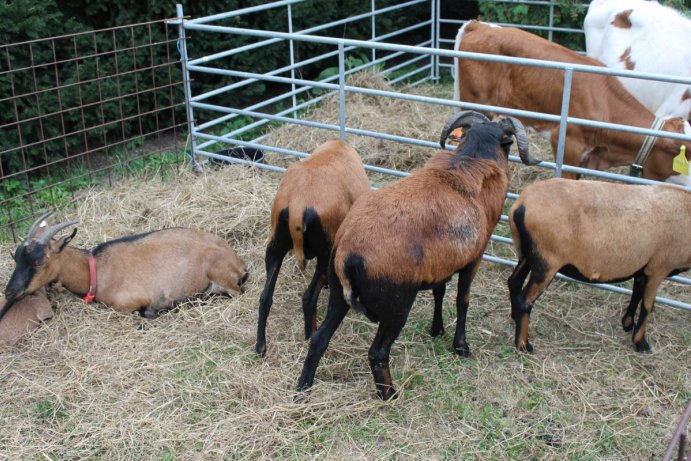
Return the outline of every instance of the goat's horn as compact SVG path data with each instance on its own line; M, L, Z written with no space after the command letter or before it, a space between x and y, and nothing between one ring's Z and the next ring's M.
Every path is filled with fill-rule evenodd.
M523 163L527 165L536 165L542 161L530 155L528 146L529 146L528 138L523 124L515 117L507 116L501 122L507 122L510 126L516 139L519 155Z
M36 231L41 223L51 215L53 214L53 211L48 211L39 217L31 226L27 234L27 237L23 240L22 245L28 245L29 241L35 236Z
M442 131L440 141L440 145L443 150L445 147L446 139L453 130L459 127L470 127L477 123L489 122L489 119L484 115L480 113L472 111L462 111L455 114L448 119Z
M58 232L63 229L70 226L75 225L79 222L77 221L70 221L68 222L62 223L54 225L47 229L39 238L37 242L44 245L48 243L53 236Z

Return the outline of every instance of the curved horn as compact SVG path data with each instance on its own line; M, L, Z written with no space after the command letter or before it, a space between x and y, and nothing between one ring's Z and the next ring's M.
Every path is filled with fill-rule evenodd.
M77 221L71 221L63 223L57 224L50 227L40 236L37 242L44 245L48 243L53 236L58 232L63 229L70 226L75 225L79 222Z
M23 240L22 245L28 245L29 241L34 237L37 230L41 222L42 222L51 215L55 212L51 210L45 213L38 218L31 226L27 234L27 237Z
M529 146L528 139L525 129L522 123L514 117L508 116L502 119L502 125L506 126L507 122L516 138L519 155L523 163L527 165L537 165L542 161L530 155L528 147Z
M441 133L440 144L441 148L445 150L446 139L453 130L459 127L470 127L477 123L489 122L489 119L484 115L480 113L472 111L461 111L451 116L447 121Z

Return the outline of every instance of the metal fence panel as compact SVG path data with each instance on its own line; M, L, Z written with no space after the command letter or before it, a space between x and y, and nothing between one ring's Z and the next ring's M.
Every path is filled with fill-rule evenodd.
M454 41L440 36L440 24L463 24L463 21L440 18L440 0L413 1L390 7L377 9L376 0L371 0L371 12L338 21L342 24L369 18L371 22L371 38L367 41L313 34L328 28L332 23L306 30L293 32L255 30L211 24L217 19L246 14L246 9L215 16L185 20L179 8L177 21L183 34L186 29L219 34L232 34L250 37L260 40L254 44L221 52L211 56L192 59L182 64L189 73L207 73L235 78L235 83L202 95L190 94L187 100L188 112L198 108L206 114L220 114L203 121L194 119L190 113L190 131L194 145L199 147L192 154L224 159L237 163L252 163L245 160L227 158L214 153L210 150L216 142L256 148L302 157L309 153L292 151L262 143L263 135L250 141L239 139L240 130L219 134L209 133L208 128L241 115L256 119L251 128L263 126L271 122L303 125L338 132L342 140L350 133L434 148L438 147L435 142L351 128L347 124L347 107L344 102L346 92L361 93L383 97L405 99L467 109L490 111L511 115L545 119L560 123L559 145L555 162L542 162L541 167L554 170L557 177L564 171L583 173L596 177L638 184L653 184L657 182L608 172L588 170L563 164L563 152L567 124L587 125L642 134L662 134L666 137L690 141L691 137L648 129L581 119L567 116L570 96L570 83L574 72L585 72L617 76L621 75L681 83L691 83L690 78L619 70L573 64L458 52L440 47ZM411 64L418 66L415 71L423 74L417 83L438 80L440 69L451 65L440 63L439 58L459 58L530 65L564 71L564 96L561 115L544 114L400 93L355 87L345 84L347 52L355 49L368 50L372 60L362 69L378 65L385 72ZM334 46L333 51L298 62L264 74L246 72L214 66L212 61L219 57L248 52L258 47L281 42L289 44L291 50L295 42L324 44ZM292 99L292 108L276 114L269 114L258 111L262 104L244 108L234 108L200 102L208 97L226 91L231 91L254 81L266 81L290 85L291 90L272 98L271 103L285 99ZM383 15L399 12L424 2L429 8L431 19L418 26L429 27L430 40L415 46L384 42L396 34L377 35L375 19ZM295 95L313 88L320 88L339 95L339 121L337 125L297 119L295 115L299 109L295 102ZM338 55L340 73L320 81L294 77L296 73L305 63L325 59ZM553 27L551 19L554 13L555 1L535 1L521 2L550 7L550 25L521 26L528 29L554 32L582 33L582 30ZM300 0L268 3L259 7L264 11L289 8ZM691 310L691 304L672 299L658 297L657 302L679 308ZM606 284L595 285L617 293L631 294L630 289ZM508 265L516 265L514 261L486 254L486 260ZM368 169L406 177L406 172L388 170L368 165ZM495 235L492 240L504 244L511 244L511 239ZM684 277L672 277L673 282L689 285L691 280ZM396 67L383 56L386 52L397 59ZM281 171L280 167L256 164L260 168ZM318 103L323 96L302 105ZM427 58L431 61L427 65L419 64ZM509 194L508 200L516 199L515 194ZM195 145L195 139L205 141Z

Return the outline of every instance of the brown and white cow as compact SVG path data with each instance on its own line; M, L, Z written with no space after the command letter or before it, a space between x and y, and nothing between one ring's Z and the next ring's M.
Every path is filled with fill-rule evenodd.
M608 66L614 68L687 77L691 77L691 20L672 8L661 5L654 1L640 0L595 0L590 3L584 23L587 55L601 61ZM688 120L691 119L691 84L681 84L640 79L619 77L621 84L645 106L661 118L680 116Z
M556 115L560 113L565 71L521 65L490 62L468 59L456 59L456 99L464 102L484 104ZM644 128L650 128L656 117L624 88L616 77L574 71L569 112L568 116ZM455 50L462 51L597 66L604 66L601 62L582 55L530 33L514 28L504 28L475 21L467 22L458 32ZM600 170L632 164L645 136L625 132L568 124L564 157L565 164ZM673 159L679 154L681 145L686 145L686 158L691 158L691 142L658 137L643 167L643 177L691 186L691 176L677 174L673 169ZM551 141L554 153L557 148L559 124L555 122L519 117L524 124L531 127ZM677 117L665 120L661 129L674 133L691 135L691 127L685 119ZM564 177L578 177L572 173L564 173Z

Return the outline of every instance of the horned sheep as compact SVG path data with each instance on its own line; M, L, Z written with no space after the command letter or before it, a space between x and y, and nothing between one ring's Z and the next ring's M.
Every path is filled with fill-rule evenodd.
M318 364L333 334L351 307L380 324L368 355L378 395L383 400L396 396L389 368L389 355L391 346L403 328L418 291L443 286L458 272L457 323L453 346L458 355L468 356L470 352L466 339L465 322L469 299L469 289L493 229L500 217L509 182L508 155L515 135L521 160L529 165L539 163L529 155L526 134L519 120L504 117L499 123L492 123L483 115L472 112L462 112L451 118L442 131L441 144L443 148L448 135L459 126L464 128L464 133L455 152L442 151L433 156L422 169L405 178L363 196L355 203L336 234L329 274L330 296L326 318L310 339L309 351L298 383L298 391L307 391L312 386Z

